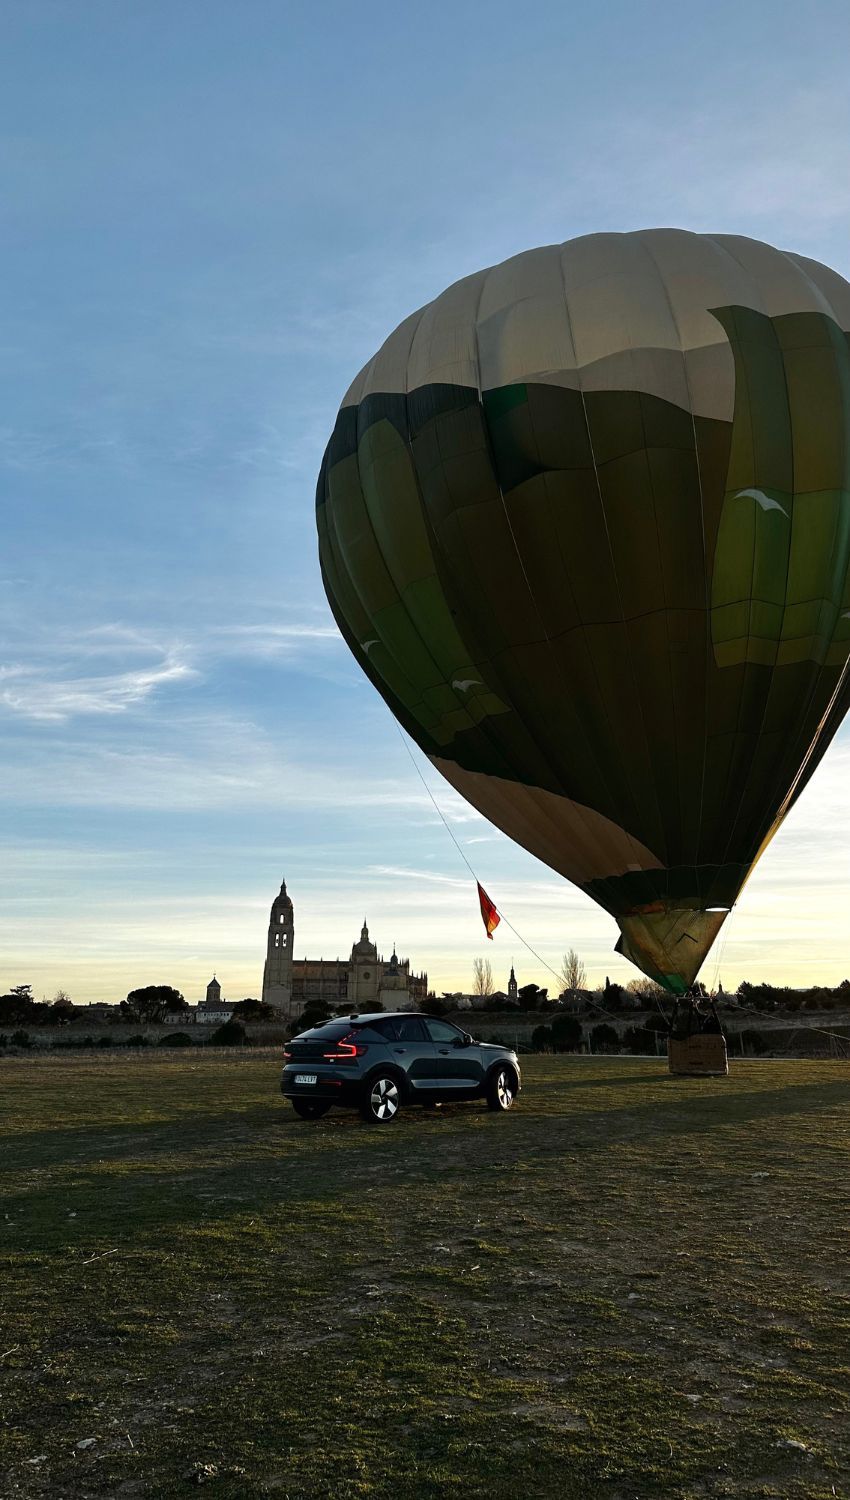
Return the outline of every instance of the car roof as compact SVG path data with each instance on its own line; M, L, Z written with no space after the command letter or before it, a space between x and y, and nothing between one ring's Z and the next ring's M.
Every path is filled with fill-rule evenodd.
M348 1019L366 1023L381 1019L417 1018L422 1019L435 1019L423 1013L404 1010L406 1011L393 1012L381 1011L377 1012L351 1013L347 1016L339 1016L333 1019L340 1020Z

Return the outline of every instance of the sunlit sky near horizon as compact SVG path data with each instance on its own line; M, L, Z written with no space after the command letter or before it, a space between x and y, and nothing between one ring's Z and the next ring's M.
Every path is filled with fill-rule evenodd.
M421 784L390 714L339 641L320 584L314 534L315 477L340 399L352 377L399 320L459 277L530 246L597 230L667 225L754 235L825 261L850 277L850 11L842 0L791 7L766 0L711 4L435 3L422 7L267 0L144 0L7 0L0 23L0 380L0 489L3 517L0 605L1 989L27 981L49 999L61 985L78 1001L120 998L137 983L173 983L195 1001L215 969L228 998L259 994L269 905L284 874L296 907L296 955L346 955L365 915L380 949L408 954L437 991L470 987L473 957L487 954L502 985L513 958L521 981L553 979L504 927L486 944L471 880ZM702 977L835 984L850 973L850 732L845 728L751 880ZM638 977L612 950L618 932L610 916L492 829L415 754L483 885L547 963L576 946L593 982Z

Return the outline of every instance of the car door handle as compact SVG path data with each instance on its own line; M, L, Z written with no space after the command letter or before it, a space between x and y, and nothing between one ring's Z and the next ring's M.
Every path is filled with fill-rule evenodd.
M441 1055L449 1055L449 1048L440 1048L439 1051Z
M403 1047L397 1047L393 1050L398 1054L404 1055L406 1053L407 1049Z

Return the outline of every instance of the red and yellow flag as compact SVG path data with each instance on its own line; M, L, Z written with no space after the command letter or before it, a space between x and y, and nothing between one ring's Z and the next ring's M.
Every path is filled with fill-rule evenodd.
M492 940L493 932L498 925L501 919L494 904L478 881L477 887L482 918L488 939Z

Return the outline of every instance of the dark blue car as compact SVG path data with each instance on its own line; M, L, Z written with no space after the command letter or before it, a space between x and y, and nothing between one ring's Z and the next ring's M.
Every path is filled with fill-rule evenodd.
M287 1045L280 1089L303 1119L319 1119L333 1106L358 1108L366 1121L386 1125L396 1118L401 1105L434 1103L451 1099L484 1099L493 1111L506 1111L513 1105L522 1084L517 1053L499 1044L477 1041L448 1021L410 1012L382 1013L338 1017L295 1037Z

